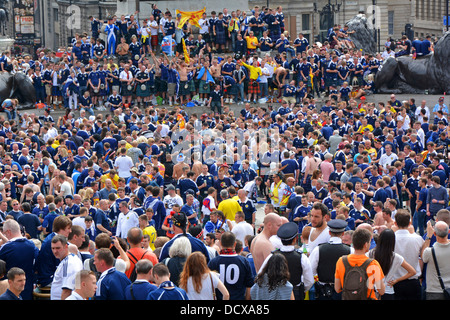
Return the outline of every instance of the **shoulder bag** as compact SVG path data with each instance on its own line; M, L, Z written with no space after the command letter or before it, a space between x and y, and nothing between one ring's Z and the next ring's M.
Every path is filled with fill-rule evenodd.
M434 246L431 250L432 252L433 259L435 266L436 270L439 281L440 284L444 294L445 300L450 300L450 288L445 288L445 286L440 273L436 258Z

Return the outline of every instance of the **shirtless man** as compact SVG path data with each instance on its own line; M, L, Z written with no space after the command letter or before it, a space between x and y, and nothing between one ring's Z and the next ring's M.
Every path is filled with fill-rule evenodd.
M226 60L224 58L219 65L217 58L215 58L212 60L212 64L210 68L211 72L211 74L216 83L218 83L218 80L221 75L222 71L221 72L222 66Z
M163 62L165 63L165 61L162 60L164 59L160 59L155 56L154 51L151 51L150 53L154 64L155 76L154 74L155 79L160 79L161 75L161 70L160 66ZM161 91L163 92L156 92L155 96L156 95L160 95L163 99L165 101L167 96L166 91Z
M187 88L186 90L184 86L188 85L188 73L190 69L183 60L180 61L176 63L175 62L175 67L178 72L180 79L180 87L179 92L182 94L179 94L180 101L180 105L184 105L184 101L183 97L185 94L186 98L186 102L188 102L190 98L190 94Z
M274 70L273 79L273 83L278 89L278 97L276 98L280 98L282 94L282 87L285 83L286 76L287 76L289 71L286 69L280 66L276 66L278 67Z
M128 51L129 53L129 46L126 41L126 38L122 36L121 40L116 49L116 51L119 57L119 62L122 61L127 61L129 56Z
M193 179L195 182L197 178L202 172L202 169L203 165L201 161L199 161L201 156L200 153L196 152L192 154L192 170L195 174L195 177L194 175Z
M311 224L312 228L309 236L308 245L308 249L311 253L313 249L320 244L328 242L330 238L329 229L327 223L328 219L330 218L329 214L328 209L324 204L320 202L315 202L311 210Z
M208 73L212 75L212 68L208 60L205 60L203 64L204 69L205 67L205 71L203 74L200 80L203 81L199 84L202 85L203 82L206 87L207 82L206 82L208 79ZM203 89L203 90L208 92L208 93L203 93L201 88L200 90L199 88L199 94L201 102L202 100L202 105L204 105L209 98L209 92L210 89ZM207 86L209 88L209 83Z
M177 182L183 175L184 169L186 166L189 170L189 166L183 161L180 161L174 165L173 169L173 173L172 178L176 180ZM178 159L177 160L178 162Z
M306 159L305 170L303 179L303 183L302 187L306 190L304 191L307 192L311 190L311 177L314 171L318 169L320 164L323 161L319 158L314 156L314 147L312 146L309 148L308 159Z
M272 236L277 234L278 229L282 224L282 220L280 216L272 212L266 215L263 220L264 228L262 232L258 234L252 242L251 251L254 260L255 270L258 272L262 264L268 255L275 249L273 245L270 240Z

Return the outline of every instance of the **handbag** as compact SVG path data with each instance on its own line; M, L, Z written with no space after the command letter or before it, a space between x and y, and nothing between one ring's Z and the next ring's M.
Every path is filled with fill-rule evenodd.
M212 277L210 272L209 275L211 283L212 290L213 296L213 300L217 300L216 296L216 292L214 287Z
M434 246L432 249L431 249L434 262L439 282L443 291L444 296L445 300L450 300L450 288L445 288L444 283L441 277L441 276L437 262Z

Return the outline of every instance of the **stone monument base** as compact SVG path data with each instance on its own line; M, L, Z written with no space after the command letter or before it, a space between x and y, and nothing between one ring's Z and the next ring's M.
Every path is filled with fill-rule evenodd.
M6 38L0 38L0 52L8 51L12 51L11 50L13 46L15 41L14 39Z

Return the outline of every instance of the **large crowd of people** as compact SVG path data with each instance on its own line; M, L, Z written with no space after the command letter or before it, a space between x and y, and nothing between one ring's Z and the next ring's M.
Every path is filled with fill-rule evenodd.
M347 26L333 26L325 43L311 43L300 33L291 37L285 29L282 8L255 8L249 12L239 10L205 13L199 21L198 35L190 23L178 28L181 17L160 11L155 4L148 20L135 15L108 18L104 23L91 16L91 32L77 36L64 52L39 51L37 56L12 57L8 51L0 59L2 72L26 72L35 87L41 115L28 110L18 111L19 100L7 99L1 104L6 116L0 116L0 221L2 228L0 235L0 300L33 299L70 300L315 300L357 300L373 299L408 300L445 299L447 295L440 285L448 287L450 210L449 203L449 111L443 96L437 101L399 101L393 93L388 101L368 102L366 96L375 92L373 79L385 59L396 56L433 54L430 39L403 39L399 49L387 42L385 51L375 55L366 54L354 46ZM162 45L169 35L175 42L168 52ZM65 115L53 118L56 109L66 109ZM257 222L256 211L263 207L263 218ZM202 105L210 108L212 112L196 112Z

